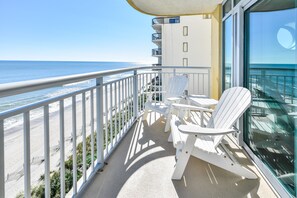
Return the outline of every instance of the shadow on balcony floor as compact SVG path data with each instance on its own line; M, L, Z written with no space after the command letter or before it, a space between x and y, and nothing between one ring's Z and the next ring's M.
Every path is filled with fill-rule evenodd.
M162 117L151 124L145 121L137 121L130 131L108 161L108 165L104 167L104 171L97 174L89 186L85 190L82 196L95 198L98 197L110 198L115 197L175 197L275 197L275 195L257 171L250 161L244 155L238 147L231 143L230 144L231 149L241 163L247 166L257 173L260 179L254 180L243 179L240 177L196 158L191 157L182 180L178 181L171 180L171 176L175 162L175 150L172 144L167 141L169 133L164 133L164 121Z

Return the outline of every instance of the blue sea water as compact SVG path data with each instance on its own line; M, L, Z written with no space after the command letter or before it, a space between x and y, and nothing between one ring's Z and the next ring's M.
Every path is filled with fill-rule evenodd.
M53 61L0 61L0 84L10 83L37 79L53 77L70 75L109 70L131 67L140 66L146 66L143 64L128 62L75 62ZM0 112L2 112L16 107L21 106L45 99L67 93L94 85L95 80L90 80L61 86L38 91L1 98L0 99ZM109 81L120 77L122 76L115 75L104 78L104 81ZM5 125L10 125L18 120L16 119L12 119Z

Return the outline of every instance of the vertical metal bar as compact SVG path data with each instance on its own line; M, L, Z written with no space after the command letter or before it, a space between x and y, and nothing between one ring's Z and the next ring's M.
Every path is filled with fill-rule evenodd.
M103 165L104 159L104 152L103 125L103 77L101 77L96 79L96 87L97 85L96 92L96 111L97 119L96 123L97 141L97 163L102 163Z
M60 190L61 197L65 197L65 155L64 132L65 128L64 127L64 100L61 100L59 106L60 110L59 114L60 112L60 181L61 185Z
M284 77L283 86L283 96L285 102L286 99L286 88L285 84L286 78L284 75L283 79Z
M128 90L127 85L128 87L127 81L127 77L125 80L125 133L127 129L127 122L129 118L127 117L129 116L128 109L127 101L128 99Z
M138 79L137 70L134 70L133 83L133 113L134 119L137 119L138 113Z
M113 147L113 101L112 103L113 99L113 93L112 86L113 88L113 83L110 83L110 88L109 86L110 90L109 88L110 92L109 93L110 104L109 102L110 108L110 121L109 119L110 125L110 144L112 149Z
M30 163L30 117L29 112L25 112L24 114L23 112L24 131L24 197L28 198L31 197L31 182Z
M121 119L122 121L122 125L121 129L122 127L122 132L121 136L123 135L124 131L125 114L125 107L124 103L125 97L124 92L125 94L124 87L125 89L124 84L124 78L121 82L122 86L122 96L121 101L122 105L122 109L121 113L122 111L121 115L122 113L121 117L122 115Z
M86 160L86 105L85 92L83 92L82 95L82 130L83 146L83 157L82 155L83 159L83 182L85 182L87 178L86 173L86 167L87 169Z
M4 144L4 120L0 120L0 198L4 198L5 196L5 163Z
M108 97L108 86L106 83L105 88L105 105L104 103L105 107L105 144L106 154L108 154L108 144L109 146L108 140L108 136L109 138L108 133L108 99L107 101Z
M157 76L155 71L154 76L154 98L155 96L154 100L154 104L156 107L157 99L157 93L156 90L157 92L156 88L157 90L156 81L156 76ZM154 113L155 116L154 119L155 122L157 115L155 110Z
M94 93L93 88L90 92L90 109L91 117L90 115L91 123L91 162L92 172L94 169Z
M294 99L293 101L294 95L294 77L291 77L291 104L294 104Z
M211 84L210 75L211 70L209 67L208 72L208 97L210 97Z
M140 90L139 88L140 94L140 98L139 96L140 100L138 112L142 112L143 104L143 99L144 101L143 94L144 80L144 74L140 74L139 76Z
M73 195L77 194L77 164L76 147L76 96L74 96L76 95L72 96L72 137L73 145L72 143L73 149L72 147L73 155Z
M119 113L118 120L119 118L118 123L119 137L121 137L121 114L122 116L121 111L121 90L120 88L121 84L120 82L122 81L118 81L118 101L119 111L118 115Z
M50 197L50 145L49 140L50 142L49 131L49 107L50 106L46 105L44 107L44 150L45 168L45 197L48 198Z
M131 77L127 78L127 108L128 114L127 127L129 127L131 118L131 114L130 109L131 111L130 106L130 78Z
M145 87L146 91L145 89L146 93L145 91L146 94L149 90L149 79L148 81L149 77L148 78L149 74L147 72L146 77L146 83ZM147 94L144 95L144 96L146 100L148 99ZM145 106L144 107L145 109Z
M118 142L118 138L117 133L118 135L117 120L118 112L117 99L118 95L117 97L117 82L115 82L114 85L114 110L115 108L114 119L115 119L114 122L114 128L115 140L116 144Z

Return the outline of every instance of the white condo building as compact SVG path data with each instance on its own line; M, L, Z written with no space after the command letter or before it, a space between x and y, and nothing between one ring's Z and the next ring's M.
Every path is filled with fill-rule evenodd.
M207 15L197 15L195 16L167 17L157 17L152 20L152 27L156 32L152 34L152 42L156 44L157 48L152 50L152 56L157 57L158 60L156 65L161 66L205 66L211 66L211 21Z

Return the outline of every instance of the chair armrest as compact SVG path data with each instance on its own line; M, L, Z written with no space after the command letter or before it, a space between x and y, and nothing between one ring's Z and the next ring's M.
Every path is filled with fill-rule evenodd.
M146 91L143 93L149 94L162 93L166 93L166 91Z
M181 97L170 97L165 99L171 102L179 101L180 100L184 98Z
M179 109L187 110L196 111L202 111L209 112L213 112L213 110L211 109L200 107L191 105L181 104L172 104L172 107Z
M187 97L196 98L209 98L205 95L198 95L192 94Z
M229 129L211 128L202 128L198 126L192 125L180 125L178 128L180 132L187 134L196 135L223 135L235 132L237 132L233 129Z

